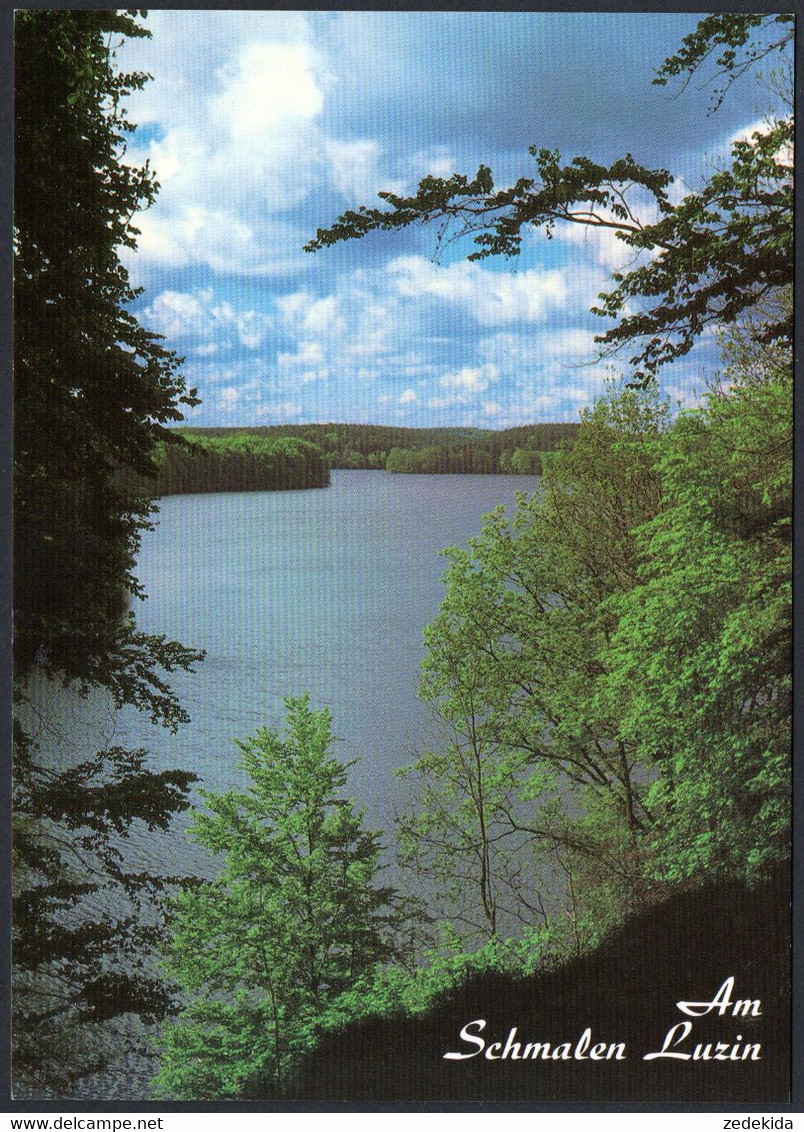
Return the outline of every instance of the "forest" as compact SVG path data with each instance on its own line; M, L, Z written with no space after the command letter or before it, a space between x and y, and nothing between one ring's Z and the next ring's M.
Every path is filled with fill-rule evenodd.
M310 442L294 437L262 437L240 432L224 437L214 437L183 429L180 435L184 443L161 444L155 455L156 473L152 479L141 483L143 488L156 496L218 491L256 491L302 489L327 486L329 482L329 467L320 449Z
M172 431L170 442L160 441L153 450L154 470L149 476L137 475L124 467L117 478L130 491L138 491L147 497L208 492L286 490L328 486L330 469L372 469L393 472L459 474L541 474L545 454L571 444L577 424L541 424L496 432L461 429L395 429L390 427L341 424L242 428L178 428Z
M490 430L463 428L412 428L340 423L254 427L246 429L208 428L193 431L194 435L222 439L235 436L273 438L296 437L318 446L330 467L338 469L382 469L393 472L539 474L543 463L541 455L571 444L578 427L574 421L528 425L502 430Z
M425 177L412 197L384 193L382 207L350 211L316 234L308 250L420 224L464 224L476 257L515 255L530 228L605 223L648 260L616 274L600 308L612 321L600 346L623 348L622 377L570 426L534 426L488 434L338 425L285 426L236 434L175 428L198 400L172 347L130 313L137 292L119 256L137 243L136 216L157 194L154 172L123 160L131 124L123 102L148 76L118 71L109 39L147 37L142 13L32 9L16 14L14 511L15 515L13 1066L15 1097L68 1097L126 1048L144 1041L154 1059L153 1097L184 1101L264 1099L393 1097L395 1079L420 1100L491 1098L503 1086L445 1076L460 1027L495 1002L555 1000L568 1020L580 986L611 1025L636 1017L629 994L647 994L646 1016L671 1005L679 958L714 980L712 939L753 985L736 989L742 998L763 995L769 1011L747 1035L766 1044L768 1057L711 1075L706 1098L786 1101L791 829L793 318L792 108L732 147L728 161L697 188L673 197L668 174L623 158L607 166L536 149L538 176L498 190L486 165L475 176ZM44 676L84 697L96 691L174 732L188 719L171 678L204 662L200 650L142 630L124 596L143 597L135 560L160 492L203 490L206 474L254 490L265 473L281 487L326 483L330 467L541 472L538 491L490 514L473 540L448 552L443 603L425 635L419 692L443 738L399 773L406 797L395 830L372 830L348 788L349 761L334 756L337 718L289 688L284 717L232 739L248 785L192 793L192 751L184 768L155 769L147 751L109 745L73 767L55 765L25 722L37 708L31 679ZM709 14L656 71L656 82L673 85L714 66L720 99L788 49L794 28L787 15ZM125 845L134 827L157 838L188 810L190 837L219 863L213 880L150 875L126 860ZM662 392L661 375L705 333L718 336L723 368L703 375L700 404L677 412ZM646 1067L639 1076L585 1078L591 1098L645 1097ZM523 1101L581 1095L559 1065L545 1088L521 1084ZM637 225L627 201L635 185L655 202L654 220ZM425 1033L438 1035L430 1062L415 1060ZM393 852L401 881L386 884L384 863ZM666 1071L667 1097L677 1099L680 1077ZM600 985L620 987L622 1002L601 994Z

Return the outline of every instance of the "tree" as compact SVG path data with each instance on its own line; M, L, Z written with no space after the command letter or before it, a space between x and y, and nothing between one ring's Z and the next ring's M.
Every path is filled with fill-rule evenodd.
M597 340L605 353L631 344L636 349L629 359L635 384L646 384L662 366L686 354L706 327L734 323L757 304L789 284L793 270L793 115L774 120L767 129L733 145L731 166L714 173L699 192L690 192L676 205L669 200L670 173L641 166L630 153L606 167L581 156L564 165L558 152L530 146L538 176L524 175L510 189L496 190L490 169L482 164L474 178L456 174L449 178L425 177L409 198L389 192L378 193L388 209L365 208L345 212L330 229L320 229L305 250L311 251L376 230L397 230L416 223L441 222L439 240L472 234L477 248L468 259L519 255L524 228L542 228L549 238L557 222L612 230L637 257L631 269L613 275L614 287L593 312L615 321ZM759 60L783 52L792 38L792 15L727 15L707 16L660 69L655 81L662 84L675 75L693 73L714 51L724 47L716 65L728 84ZM792 315L765 323L764 341L792 343ZM647 221L634 201L640 195L649 197L658 219ZM753 42L751 37L770 29L776 36Z
M544 919L549 894L565 885L570 889L570 912L581 935L581 897L571 891L584 873L587 904L594 888L601 917L636 906L644 896L643 854L649 846L653 815L648 805L645 766L634 744L623 739L617 714L600 698L601 686L610 666L609 645L617 622L609 602L637 584L639 549L634 530L657 513L661 499L660 481L654 470L656 446L668 426L668 407L654 391L625 391L605 397L584 417L571 448L555 454L534 497L520 496L513 521L500 509L486 518L481 534L465 549L451 548L441 610L426 632L420 693L446 729L445 746L422 757L409 772L418 783L415 809L402 820L404 859L435 880L438 891L449 898L453 917L490 935Z
M178 372L180 360L139 324L126 306L137 295L120 260L119 249L135 247L134 213L151 202L158 187L150 170L125 163L125 134L133 129L121 103L126 94L142 86L147 75L118 73L110 44L114 37L148 35L132 16L114 12L27 10L16 16L15 137L15 478L15 665L21 678L35 665L61 677L111 687L117 696L159 691L152 669L188 658L158 639L138 634L125 614L127 595L141 593L132 569L140 535L152 506L146 496L133 494L118 474L124 466L146 476L154 472L155 441L171 437L164 423L181 419L181 406L198 403ZM141 661L136 681L132 679L134 656Z
M13 799L14 819L13 1065L16 1095L68 1095L77 1080L105 1068L113 1048L128 1040L112 1027L126 1013L152 1024L172 1009L172 993L149 961L161 932L156 911L163 894L176 878L144 874L125 863L125 841L138 826L152 832L166 829L175 813L188 807L187 790L196 775L183 771L150 772L144 750L127 751L114 746L68 769L57 770L35 758L26 736L18 732Z
M638 533L641 554L638 584L614 603L620 620L612 640L612 666L602 694L620 718L623 737L658 771L647 798L655 816L654 877L678 883L705 873L745 877L753 883L790 854L790 781L792 617L792 523L793 381L792 360L786 351L769 351L748 332L725 345L731 363L720 386L712 386L702 408L682 415L662 445L657 470L662 479L664 505Z
M443 744L397 772L412 788L405 811L397 818L398 852L400 863L414 872L431 895L452 935L470 944L499 937L521 925L544 919L545 911L529 852L529 835L516 836L508 817L517 801L527 775L527 757L520 751L511 751L496 741L493 723L484 712L476 652L456 655L446 637L439 640L438 662L449 669L449 692L442 692L436 713L444 735ZM435 631L428 634L430 664L437 649ZM468 585L463 599L471 602L473 590Z
M135 245L134 213L151 201L158 187L150 170L124 161L127 120L122 102L147 76L118 73L112 44L118 37L147 35L132 12L24 10L16 13L15 138L15 424L14 428L15 608L15 724L14 1067L16 1090L66 1094L77 1079L99 1067L118 1040L104 1036L105 1024L130 1012L151 1020L169 1007L170 994L146 962L155 932L145 908L167 880L138 874L124 863L124 838L140 824L152 830L165 828L174 812L183 809L192 775L183 771L151 772L142 752L109 748L66 768L29 727L32 678L49 677L84 694L101 688L115 706L132 705L173 730L187 718L167 683L171 670L189 667L201 654L158 636L139 633L127 605L130 596L143 596L132 572L141 532L147 529L151 503L143 492L133 492L121 470L150 475L157 441L168 436L165 424L181 418L181 406L197 403L178 372L179 359L139 324L126 305L136 296L118 253Z
M520 497L512 523L499 509L465 550L452 549L442 610L427 631L421 693L447 728L448 742L412 767L419 784L418 806L402 823L404 853L453 903L453 915L461 921L484 919L489 936L503 923L555 915L558 892L579 951L611 920L674 886L716 877L759 882L790 854L792 369L789 353L768 349L748 331L726 349L736 360L698 408L681 413L673 423L655 392L632 390L601 400L582 422L573 447L553 458L534 498ZM553 882L531 865L532 856L554 868Z
M402 912L393 889L379 885L380 853L379 833L364 830L362 816L342 794L349 764L341 764L331 754L332 735L329 711L313 711L306 697L286 700L287 722L284 735L265 727L239 746L251 784L246 792L202 793L208 810L195 815L192 830L196 842L225 859L218 879L182 893L175 899L166 967L181 986L185 1000L180 1016L166 1027L163 1037L163 1060L157 1086L162 1095L183 1099L237 1097L248 1091L265 1096L282 1095L297 1057L313 1046L325 1012L362 977L398 954L396 932Z
M583 156L565 165L557 152L531 147L537 171L498 191L486 165L475 176L425 177L413 196L379 193L386 207L348 211L306 245L309 252L372 232L438 221L440 241L474 236L473 260L519 253L524 232L534 226L550 237L557 223L611 229L635 254L629 269L617 273L595 312L614 321L598 339L603 353L630 346L631 384L650 393L660 367L686 354L705 329L730 327L752 356L753 379L730 373L734 388L668 427L667 411L654 402L604 399L583 422L573 449L549 463L539 496L520 503L512 525L494 515L466 551L451 551L445 602L428 634L422 693L459 739L425 766L428 804L417 827L445 867L454 817L461 832L481 816L479 783L504 781L505 789L483 794L484 821L498 853L508 837L529 833L535 850L552 856L571 882L571 919L580 922L577 879L601 916L637 902L661 882L676 883L711 872L742 872L755 878L788 850L790 410L792 306L783 299L793 277L792 114L783 114L732 147L731 163L673 204L668 171L645 168L629 154L605 167ZM715 109L731 83L760 61L785 52L794 32L791 15L708 15L657 72L656 83L691 76L713 56L718 80ZM648 197L653 215L647 220L635 202ZM482 779L470 763L477 739ZM505 802L508 791L520 794L518 806Z

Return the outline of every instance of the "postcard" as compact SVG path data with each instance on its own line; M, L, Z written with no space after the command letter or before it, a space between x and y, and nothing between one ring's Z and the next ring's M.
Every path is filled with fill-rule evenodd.
M784 12L97 10L26 8L15 13L14 839L13 1102L74 1105L205 1104L407 1106L786 1105L791 1104L791 822L793 326L793 16Z

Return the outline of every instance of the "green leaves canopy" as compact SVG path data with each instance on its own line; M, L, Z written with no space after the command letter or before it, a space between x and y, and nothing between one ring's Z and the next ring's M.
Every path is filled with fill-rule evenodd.
M713 389L701 411L682 415L658 453L664 498L662 510L637 533L644 558L637 587L610 605L620 618L612 646L612 669L601 699L620 716L622 734L658 772L648 797L656 819L653 841L656 875L674 882L707 873L730 873L756 879L774 861L789 855L792 580L792 375L789 366L772 362L765 380L746 383L726 394Z
M287 726L284 736L265 727L239 746L251 783L248 791L203 795L208 810L195 815L192 835L203 847L226 858L218 880L183 893L177 900L166 964L185 992L185 1005L177 1021L166 1028L159 1088L162 1094L180 1099L237 1096L250 1087L266 1097L281 1093L294 1060L313 1044L323 1012L359 978L396 953L395 932L398 920L394 891L377 883L380 851L379 834L363 829L362 816L342 794L348 768L332 757L330 713L310 709L308 697L286 700Z
M147 76L118 72L113 49L121 36L146 36L134 13L32 9L15 16L15 315L14 532L15 696L20 710L15 734L14 1069L16 1090L66 1095L78 1078L102 1066L120 1037L110 1037L102 1024L130 1013L151 1021L170 1008L170 992L147 964L158 933L153 902L166 880L135 872L124 863L125 838L140 826L160 831L185 804L192 773L148 770L145 752L110 747L65 768L47 733L40 750L27 718L39 708L30 682L44 673L85 693L102 688L115 708L130 704L174 730L187 718L166 680L173 670L187 667L201 655L161 636L138 633L126 606L141 591L132 572L141 532L148 527L150 500L127 485L120 473L126 467L146 476L152 471L155 443L195 398L178 373L179 359L141 326L127 308L135 295L119 253L135 246L134 213L151 202L158 187L149 169L125 163L125 135L133 129L122 106L126 95L142 85Z
M464 549L449 550L446 593L439 615L426 631L421 693L445 728L444 746L420 758L408 773L416 783L415 809L401 820L405 859L436 879L438 890L451 898L451 915L473 925L493 934L542 920L557 887L555 871L566 872L570 856L593 864L599 882L616 880L617 898L626 908L640 898L642 876L637 845L652 819L646 804L646 783L637 776L635 748L622 740L618 719L598 699L599 685L609 666L608 650L615 621L605 604L610 595L631 589L638 577L638 551L633 529L657 512L661 487L654 470L654 446L667 424L667 408L654 393L627 392L601 400L583 419L572 448L554 455L533 498L521 496L512 523L501 508L485 519L482 533Z
M440 880L454 860L453 885L473 879L477 910L514 893L506 877L505 849L513 849L520 866L530 852L551 863L569 882L568 912L576 924L591 906L598 926L669 886L718 874L756 881L789 855L792 373L784 354L768 355L755 343L750 377L731 368L732 389L713 388L700 408L682 413L671 426L666 408L651 391L629 391L602 399L582 422L574 447L554 457L535 496L520 499L512 522L496 511L466 550L451 550L442 610L427 632L422 692L447 728L448 742L415 765L423 805L403 821L404 849L420 867ZM539 889L516 893L521 920L539 904Z

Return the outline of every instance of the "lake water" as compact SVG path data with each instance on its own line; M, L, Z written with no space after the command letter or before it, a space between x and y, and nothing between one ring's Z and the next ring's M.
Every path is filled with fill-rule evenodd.
M444 547L464 544L480 531L482 516L502 502L512 512L518 491L535 491L537 477L480 475L411 475L357 470L333 472L329 488L303 491L172 496L162 499L155 529L144 534L137 571L149 598L135 605L138 628L207 651L194 673L174 673L169 680L192 719L174 736L131 709L115 712L104 695L84 699L47 683L31 689L32 715L23 719L54 765L65 766L109 745L148 749L153 770L180 767L198 774L201 786L214 792L247 785L234 739L247 737L261 726L283 726L283 698L310 692L312 706L330 708L338 758L359 761L349 772L349 792L366 810L366 823L392 837L393 817L405 787L392 773L427 748L432 732L426 708L416 697L424 627L435 617L443 596ZM186 836L187 815L182 815L167 835L133 829L127 853L131 865L148 871L210 875L210 860Z
M517 491L533 492L537 477L409 475L370 471L334 471L330 488L305 491L174 496L161 500L157 526L144 536L137 570L149 598L136 606L138 627L207 651L196 672L175 674L170 681L193 720L173 736L130 709L115 713L104 696L82 698L43 682L32 686L27 724L54 765L65 766L108 745L148 748L152 768L180 767L196 772L203 787L215 791L246 785L233 739L247 737L262 725L283 725L283 697L310 692L313 706L330 708L338 758L361 760L349 772L349 791L366 809L368 826L386 830L386 844L393 839L393 817L404 788L392 772L426 748L430 731L426 709L416 698L423 629L438 611L446 562L439 552L450 545L463 545L480 530L482 516L502 502L512 511ZM211 875L215 864L186 836L187 814L165 835L134 828L125 851L129 866L157 873ZM82 1082L77 1093L85 1097L145 1097L154 1062L129 1054L113 1061L108 1072ZM149 1033L129 1018L135 1038ZM385 879L397 881L393 866Z
M482 516L502 502L512 509L517 491L534 491L536 477L409 475L370 471L334 471L330 488L306 491L175 496L161 500L158 527L144 537L137 571L149 598L136 608L138 627L207 651L195 674L180 674L171 681L193 720L174 737L130 712L117 722L116 742L150 749L156 766L182 766L198 773L207 789L224 789L240 779L234 737L245 738L259 727L283 722L283 697L310 692L313 706L330 708L339 758L360 760L350 773L350 791L366 808L370 824L389 827L396 783L391 772L427 746L427 712L416 696L423 628L438 612L446 563L440 551L478 534Z

